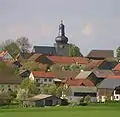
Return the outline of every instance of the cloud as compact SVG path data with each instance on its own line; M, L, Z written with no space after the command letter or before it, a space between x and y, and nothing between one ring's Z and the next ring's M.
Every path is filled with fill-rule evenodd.
M92 34L93 30L93 25L90 23L86 23L83 27L82 31L81 31L83 35L88 36Z

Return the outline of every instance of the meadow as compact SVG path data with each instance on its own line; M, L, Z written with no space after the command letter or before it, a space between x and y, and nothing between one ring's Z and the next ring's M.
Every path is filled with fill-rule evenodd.
M16 108L2 109L1 107L0 112L0 117L15 117L13 116L20 117L120 117L120 104L118 105L119 104L115 104L107 105L102 104L100 105L96 105L98 106L94 105L86 106L70 107L66 106L67 107L53 107L37 108Z

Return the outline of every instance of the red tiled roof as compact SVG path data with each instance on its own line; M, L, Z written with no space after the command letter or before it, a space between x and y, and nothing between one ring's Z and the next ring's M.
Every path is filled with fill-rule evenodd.
M33 76L36 78L36 77L39 78L56 78L56 75L52 72L39 71L32 71Z
M0 53L0 57L4 57L5 55L6 54L9 52L5 51L1 51Z
M87 66L87 68L91 70L92 69L96 68L97 67L105 61L103 60L92 60Z
M116 65L112 70L116 71L120 71L120 63Z
M69 85L70 86L94 86L93 82L87 79L66 79L68 80L64 81L64 83Z
M46 57L55 63L66 64L78 63L81 64L87 64L87 60L85 58L81 57L71 57L57 56L48 56Z

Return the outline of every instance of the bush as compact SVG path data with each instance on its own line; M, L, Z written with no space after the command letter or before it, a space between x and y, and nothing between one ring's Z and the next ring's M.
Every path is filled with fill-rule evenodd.
M89 104L84 102L79 104L82 106L87 106Z
M74 101L70 102L69 106L74 107L78 105L77 102L72 102Z
M90 103L91 99L89 95L87 96L85 96L84 101L84 102L89 103Z

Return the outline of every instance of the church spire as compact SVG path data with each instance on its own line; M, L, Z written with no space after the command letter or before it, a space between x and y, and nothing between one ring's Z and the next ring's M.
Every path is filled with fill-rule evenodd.
M59 36L65 36L65 32L64 27L63 20L61 20L61 24L59 26Z
M65 27L63 23L63 20L61 20L61 22L59 26L59 33L57 37L56 38L56 43L60 43L67 44L68 40L68 39L65 35Z

